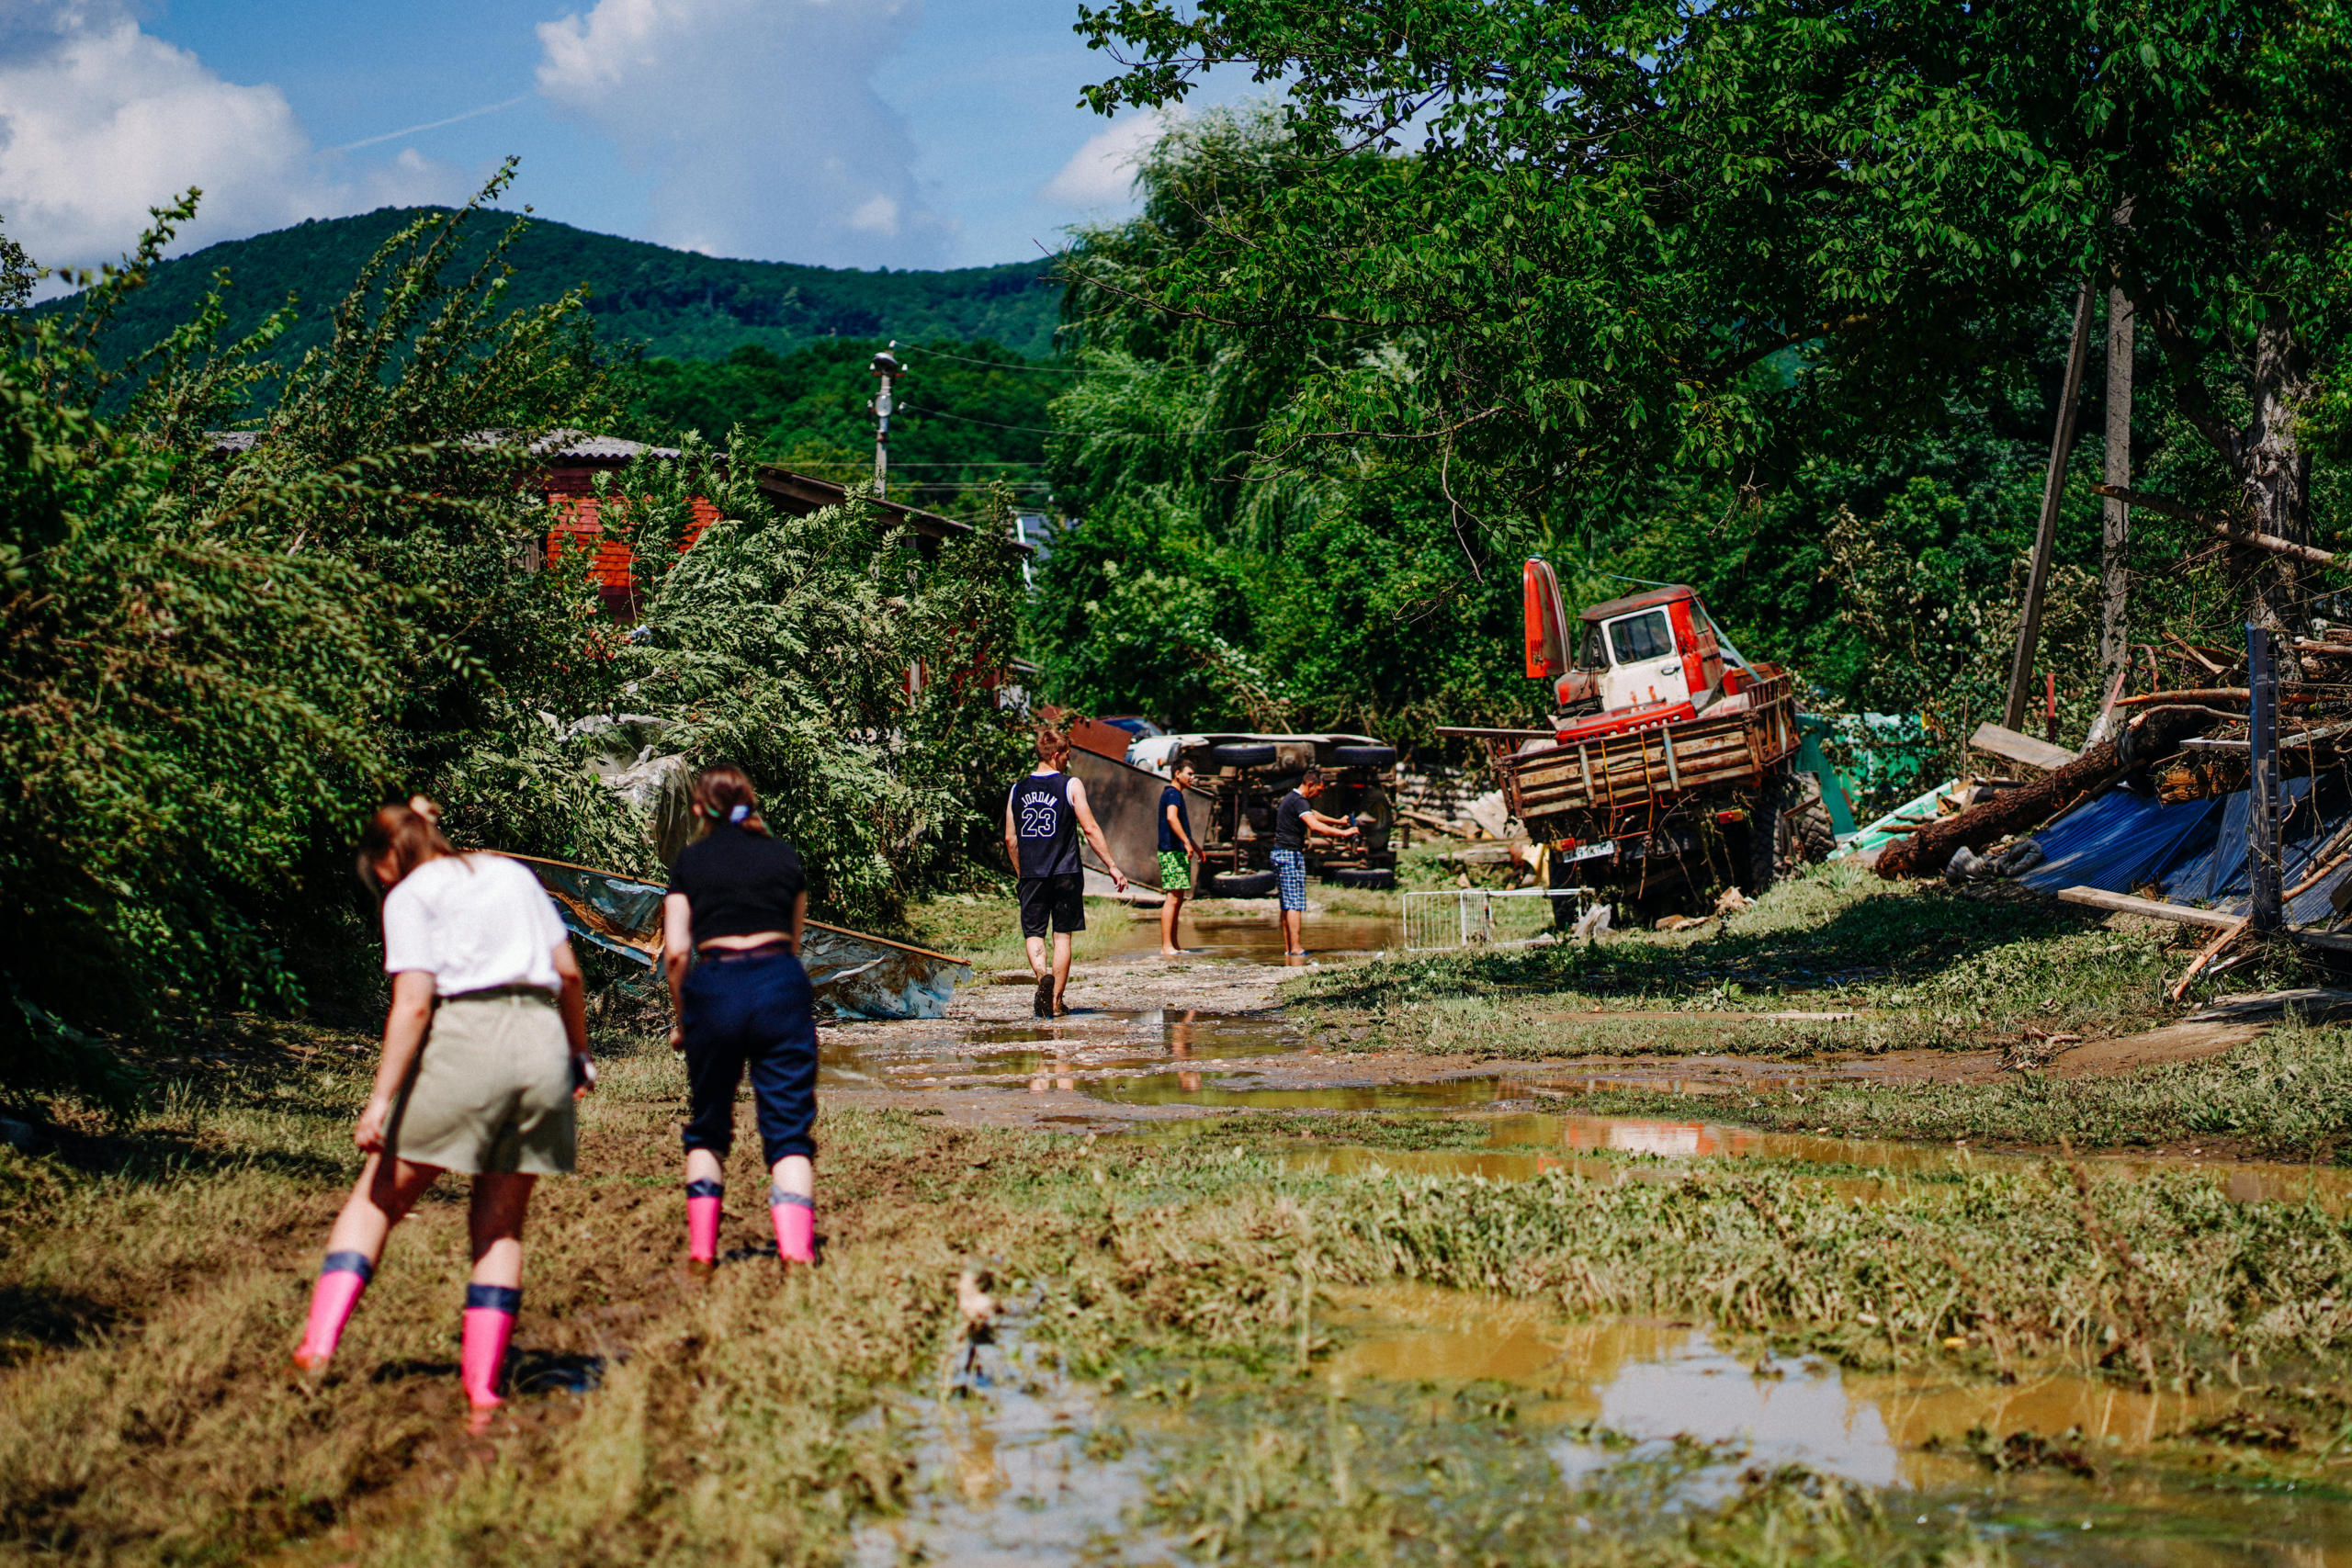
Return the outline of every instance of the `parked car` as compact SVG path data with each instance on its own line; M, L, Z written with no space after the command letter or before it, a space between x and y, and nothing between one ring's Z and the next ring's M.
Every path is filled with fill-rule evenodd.
M1192 761L1209 807L1193 825L1206 857L1202 892L1220 897L1262 897L1274 891L1278 878L1270 863L1276 808L1310 766L1322 770L1327 789L1316 803L1320 813L1354 819L1363 836L1356 840L1308 840L1308 873L1340 886L1387 889L1396 883L1393 841L1396 749L1370 736L1337 734L1261 734L1218 732L1152 736L1139 739L1128 750L1128 763L1168 777L1179 758Z

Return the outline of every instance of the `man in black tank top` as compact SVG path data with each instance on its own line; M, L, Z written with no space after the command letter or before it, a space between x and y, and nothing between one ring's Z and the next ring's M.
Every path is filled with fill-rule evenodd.
M1005 818L1005 844L1017 874L1022 928L1037 987L1033 1010L1040 1018L1069 1012L1065 998L1071 956L1071 934L1085 928L1083 869L1080 859L1079 836L1082 832L1121 892L1128 886L1089 807L1082 783L1062 770L1069 744L1060 732L1047 728L1037 734L1038 769L1017 782L1009 793ZM1052 946L1049 965L1046 941L1050 930Z

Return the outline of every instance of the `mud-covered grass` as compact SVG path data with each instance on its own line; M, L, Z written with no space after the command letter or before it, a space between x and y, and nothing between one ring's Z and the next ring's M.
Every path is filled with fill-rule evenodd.
M1327 1287L1405 1280L1529 1298L1566 1314L1670 1314L1871 1367L1929 1365L1995 1378L2060 1366L2117 1378L2301 1389L2295 1407L2253 1401L2248 1420L2292 1423L2300 1444L2264 1461L2302 1475L2344 1422L2352 1234L2315 1207L2233 1205L2197 1179L2093 1180L2086 1197L2065 1168L1908 1184L1865 1204L1778 1168L1699 1166L1671 1183L1314 1175L1288 1168L1283 1117L1238 1117L1215 1139L1101 1140L959 1128L903 1113L827 1115L820 1126L822 1268L786 1277L771 1263L757 1172L739 1156L722 1247L737 1257L703 1288L682 1278L674 1135L684 1084L662 1049L612 1055L584 1120L580 1177L544 1183L533 1215L511 1407L485 1438L464 1436L453 1369L465 1263L459 1183L450 1182L396 1236L331 1373L313 1386L286 1374L327 1223L357 1161L347 1137L373 1052L357 1037L261 1031L165 1070L165 1098L121 1125L51 1106L43 1152L0 1151L0 1286L9 1363L0 1373L0 1554L80 1562L671 1562L837 1561L854 1525L903 1506L913 1450L882 1413L887 1400L937 1392L957 1333L956 1275L983 1265L1028 1339L1075 1377L1136 1400L1151 1366L1206 1368L1193 1385L1268 1402L1262 1422L1204 1422L1156 1484L1148 1513L1194 1554L1274 1562L1367 1554L1435 1562L1452 1550L1494 1562L1885 1561L1977 1550L1962 1539L1897 1540L1866 1506L1801 1477L1758 1482L1734 1506L1691 1511L1669 1530L1571 1540L1474 1477L1508 1475L1510 1444L1442 1483L1373 1438L1385 1417L1365 1404L1333 1425L1283 1415L1343 1334L1317 1306ZM1300 1116L1312 1137L1400 1145L1469 1136L1472 1122ZM1463 1454L1487 1440L1467 1429L1430 1439Z
M1615 931L1597 941L1462 953L1405 954L1342 966L1293 982L1287 998L1328 1048L1466 1053L1513 1058L1714 1052L1775 1056L1912 1048L1980 1049L2016 1041L2028 1030L2097 1038L2132 1032L2179 1015L2165 991L2203 933L2142 921L2116 920L2015 887L1956 891L1937 884L1887 884L1853 863L1838 861L1781 882L1747 910L1687 931ZM1774 1012L1852 1013L1850 1020L1770 1020ZM1611 1021L1576 1015L1614 1011L1673 1014ZM2296 983L2278 960L2258 983ZM2257 982L2239 973L2225 982L2233 990Z
M1788 1089L1744 1091L1706 1101L1708 1117L1767 1130L2055 1148L2064 1141L2079 1149L2188 1147L2274 1160L2342 1162L2352 1158L2352 1030L2305 1024L2292 1018L2260 1037L2207 1059L2153 1066L2114 1077L2057 1079L2038 1072L2006 1073L1986 1083L1867 1083L1830 1080ZM1612 1090L1561 1100L1562 1109L1604 1113L1692 1115L1693 1101L1684 1097L1635 1090Z

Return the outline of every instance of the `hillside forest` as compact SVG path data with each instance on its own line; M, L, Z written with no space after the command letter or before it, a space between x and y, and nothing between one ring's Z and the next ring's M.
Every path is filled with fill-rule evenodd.
M472 840L606 864L645 864L645 835L585 774L575 719L628 703L673 725L690 757L740 759L785 799L826 911L865 920L989 866L988 801L1018 745L1012 714L942 683L910 698L898 672L1016 646L1039 668L1034 695L1179 726L1365 729L1434 757L1440 724L1528 723L1541 711L1519 664L1519 562L1542 554L1585 603L1655 580L1692 582L1747 655L1787 663L1815 713L1900 716L1922 766L1944 767L2000 701L2072 327L2087 289L2091 342L2039 657L2078 739L2118 660L2166 633L2227 647L2249 615L2284 625L2334 614L2334 577L2225 538L2222 525L2336 550L2351 530L2352 130L2310 106L2352 100L2352 30L2339 6L2219 0L2125 12L2049 0L2021 6L1550 6L1396 0L1357 8L1114 0L1083 23L1122 67L1090 91L1100 110L1179 109L1204 70L1227 66L1288 84L1277 103L1178 117L1139 171L1136 215L1075 233L1044 288L1035 266L865 276L683 256L486 209L383 213L159 261L187 206L168 209L124 266L10 322L1 372L8 584L0 763L17 794L0 831L14 1055L75 1072L77 1031L141 1028L200 1001L321 1006L364 991L345 845L374 800L426 787ZM534 432L616 430L684 445L685 460L630 483L641 547L674 542L694 492L728 518L689 553L646 547L647 611L629 634L599 619L577 566L515 569L541 524L521 481ZM770 515L727 452L854 479L870 458L865 358L894 338L910 363L893 452L917 500L983 524L967 546L922 560L856 503L805 521ZM2129 542L2105 559L2101 501L2110 316L2132 312ZM1008 553L1012 504L1063 520L1027 591ZM235 427L258 439L224 455L207 433Z

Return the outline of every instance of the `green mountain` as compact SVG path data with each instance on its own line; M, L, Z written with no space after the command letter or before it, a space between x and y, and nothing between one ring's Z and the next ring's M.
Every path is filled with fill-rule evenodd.
M940 271L866 271L717 258L536 220L510 254L516 270L509 289L516 305L540 304L584 283L600 334L607 343L639 345L648 355L713 360L748 344L779 355L830 338L896 338L903 342L986 339L1033 358L1049 352L1061 289L1043 277L1051 266L1046 260ZM109 337L119 346L144 346L192 317L217 268L231 270L230 330L238 333L257 324L290 293L299 297L300 316L285 344L296 355L325 338L329 313L379 243L428 209L384 209L366 215L321 220L214 245L161 265L148 288L127 301ZM488 212L473 226L477 244L501 231L504 217ZM40 309L71 309L71 296Z

